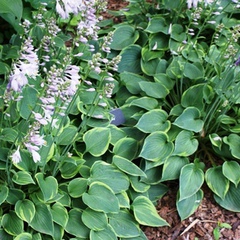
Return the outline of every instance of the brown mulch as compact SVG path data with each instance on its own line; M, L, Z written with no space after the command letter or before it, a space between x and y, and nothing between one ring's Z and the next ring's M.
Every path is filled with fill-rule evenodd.
M228 223L233 228L229 229L223 228L220 231L220 240L240 240L240 213L236 213L228 211L222 208L217 204L213 198L210 190L205 186L204 189L204 197L201 203L196 212L187 219L181 222L176 207L176 196L178 187L176 186L171 186L169 192L163 197L158 201L157 210L160 216L166 220L169 223L170 227L158 227L160 228L152 227L142 227L145 234L149 240L215 240L214 237L213 232L216 227L218 223ZM129 2L122 0L108 0L108 9L112 11L113 10L118 10L127 6ZM119 20L114 18L111 14L108 13L104 16L108 18L113 18L115 22L119 22Z

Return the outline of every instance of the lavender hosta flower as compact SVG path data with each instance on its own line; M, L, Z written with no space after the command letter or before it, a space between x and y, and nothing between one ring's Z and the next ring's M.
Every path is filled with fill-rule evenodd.
M39 153L38 152L40 149L40 147L32 145L33 144L27 143L26 142L25 146L27 149L31 154L33 158L33 161L36 163L40 161L41 159L41 157Z
M57 0L56 3L56 11L63 19L67 19L71 13L75 14L75 15L79 13L83 7L84 1L80 0Z
M11 156L12 162L15 164L19 164L17 163L21 162L22 159L21 156L19 148L20 148L19 145L17 149Z
M39 62L37 54L34 49L31 38L29 38L24 41L21 52L20 57L17 63L14 64L12 74L11 72L10 77L7 89L9 90L11 89L16 92L20 92L21 90L28 82L27 76L32 78L35 79L38 74Z
M73 96L76 92L80 83L80 77L79 72L80 68L78 66L74 65L68 65L65 70L64 73L64 80L66 84L66 88L64 92L62 93L66 96Z
M15 92L20 92L23 86L25 86L28 82L28 80L25 74L21 71L20 70L20 69L15 66L14 69L9 78L9 81L7 87L8 90L12 89Z

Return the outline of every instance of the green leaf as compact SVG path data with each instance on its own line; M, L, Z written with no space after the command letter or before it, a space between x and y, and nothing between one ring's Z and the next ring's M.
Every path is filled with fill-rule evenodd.
M152 133L145 139L142 150L141 149L140 157L142 157L150 161L154 161L155 162L160 161L162 164L166 158L172 153L174 147L172 142L170 142L168 137L166 133L158 131L153 133Z
M197 108L193 107L187 107L183 112L174 122L173 124L183 129L196 132L200 132L203 128L204 122L200 119L201 115L201 113Z
M106 228L108 223L108 219L105 213L101 212L98 212L93 210L89 208L88 208L84 210L82 214L82 220L85 225L90 229L96 231L100 231L105 229Z
M33 239L31 234L29 233L23 233L19 234L16 238L15 236L14 240L32 240Z
M1 225L6 232L11 235L16 236L19 234L21 234L23 231L23 221L19 218L18 217L14 211L10 211L9 213L3 215L1 221Z
M8 64L1 62L0 63L0 73L1 75L5 74L9 74L9 73L11 70Z
M214 193L214 198L219 205L224 208L230 211L235 212L240 212L240 185L237 186L239 187L235 187L235 185L231 183L230 184L229 189L224 199L221 198L215 194Z
M53 221L51 213L48 206L44 204L40 203L36 205L35 206L36 211L33 219L29 225L35 230L38 232L49 235L53 236L54 232Z
M223 199L224 199L227 192L228 192L229 186L229 180L223 175L222 170L222 166L216 166L218 167L213 167L208 169L205 174L205 176L206 182L209 188L216 194Z
M160 131L167 132L170 128L170 121L167 120L168 116L168 115L164 110L158 109L153 109L155 110L151 110L144 114L143 114L136 125L137 128L143 132L147 133L151 133L156 131Z
M61 203L57 202L53 205L52 205L50 210L52 215L53 221L58 224L64 228L66 227L67 223L69 218L67 209L66 209Z
M135 158L138 152L138 141L134 139L129 137L125 137L116 142L113 149L113 153L127 159L132 160Z
M23 200L25 198L25 194L22 190L15 188L10 188L8 194L6 201L11 204L14 205L15 205L18 200Z
M195 63L188 63L188 61L185 65L183 74L190 79L196 80L199 79L203 78L204 74L204 70L201 64L197 62Z
M162 174L162 176L161 181L174 180L179 178L182 167L189 163L189 159L185 157L175 156L171 156L165 160L163 167Z
M149 96L155 98L160 98L158 99L164 98L168 95L169 91L166 87L159 83L155 82L140 82L139 84L141 89Z
M78 198L78 197L82 196L83 193L87 191L88 181L87 179L83 178L76 178L74 179L69 182L68 189L69 195L74 198Z
M86 151L90 152L95 157L103 155L107 150L110 142L111 137L111 133L109 128L100 127L96 127L88 131L83 135L83 139L86 145Z
M120 208L119 207L118 200L111 188L106 185L106 184L99 182L95 182L91 184L90 184L88 192L83 194L82 197L84 203L92 209L96 211L98 211L106 213L116 213L118 212Z
M122 171L128 174L128 175L137 176L144 176L146 177L145 173L135 164L131 162L131 161L126 158L116 155L114 155L113 158L113 164L114 164Z
M171 38L177 41L182 43L186 38L186 33L182 25L178 24L174 24L172 25Z
M234 183L237 188L238 183L239 185L240 179L240 166L238 162L234 161L225 161L223 165L222 164L222 169L223 175L233 183Z
M18 136L18 132L15 130L11 128L4 128L1 132L0 139L8 142L15 142Z
M169 40L169 36L166 35L162 33L158 33L150 35L149 40L149 48L155 51L156 50L167 50L168 48Z
M191 196L180 201L178 199L176 204L177 206L178 213L182 221L192 215L196 210L200 204L202 199L203 199L203 195L204 195L202 190L201 189Z
M139 197L135 198L132 204L132 208L134 213L135 219L142 225L155 227L168 226L169 226L167 222L159 216L154 205L153 204L147 197L141 196L137 196Z
M96 161L91 168L90 173L90 177L89 181L90 183L95 182L101 182L105 184L111 188L114 192L115 193L119 193L123 191L126 191L129 187L129 180L127 176L116 167L112 165L102 161Z
M132 44L134 44L139 37L139 33L136 29L129 25L121 25L123 26L119 26L113 33L112 41L110 47L115 50L121 50L126 47Z
M30 223L32 220L34 216L36 211L35 206L32 201L31 201L27 199L22 199L24 200L18 200L15 206L15 211L18 217L24 221L28 223Z
M129 176L129 178L131 185L135 192L138 192L143 193L147 191L150 187L150 185L146 183L141 181L139 178L140 177L133 176Z
M231 134L227 137L224 137L223 140L223 142L227 144L228 145L229 145L230 150L232 154L235 158L240 159L240 151L239 153L240 145L240 136L239 136L236 134Z
M189 106L195 107L200 110L202 110L204 105L203 104L203 100L205 84L200 84L192 86L185 91L182 96L181 100L181 104L184 108L191 107Z
M89 238L89 228L86 227L82 221L82 210L73 208L69 212L69 217L67 225L65 229L66 231L67 232L72 235L79 238L83 238L84 239Z
M4 185L0 185L0 205L7 199L9 191L8 187Z
M28 87L23 88L22 93L23 98L19 101L17 103L17 108L19 112L21 117L25 119L28 119L32 113L32 112L37 104L38 98L38 93L36 89L32 88L27 86Z
M35 176L35 177L40 188L42 193L43 193L44 200L45 202L52 199L57 195L58 191L58 183L56 179L52 176L49 176L44 179L44 175L41 173L37 173Z
M129 45L129 46L123 49L120 54L121 58L121 60L119 64L118 65L118 72L121 73L125 72L136 73L138 74L142 72L140 63L141 61L141 47L138 45Z
M147 81L147 79L146 79L142 76L141 75L130 72L125 72L127 71L120 73L120 78L121 80L125 85L128 91L133 94L137 94L141 92L142 91L139 85L139 83L143 81Z
M56 142L57 145L67 145L71 144L76 135L78 131L77 127L73 126L69 126L65 128L64 128L60 135L57 137Z
M32 179L31 174L25 171L17 171L19 172L15 172L12 179L13 181L14 182L19 185L22 185L35 184L34 180Z
M154 59L146 61L145 62L142 58L141 65L142 70L146 75L150 76L153 76L153 78L156 74L165 73L167 65L167 61L164 59L158 58L154 58ZM162 83L161 85L159 81L158 83L159 83L158 89L161 90L161 95L165 94L166 96L169 92L168 90ZM150 81L149 83L151 83Z
M112 228L108 225L104 230L100 231L95 231L91 230L90 233L90 239L93 240L117 240L117 237Z
M168 77L173 78L171 79L180 78L182 77L183 64L182 66L183 62L184 64L184 59L180 57L174 57L172 61L168 67L166 71Z
M167 34L169 29L169 23L168 25L163 17L156 16L152 18L151 18L146 29L144 30L150 33L157 33L161 32Z
M123 192L116 194L116 196L118 200L120 208L128 208L129 210L130 206L130 200L127 193L125 191Z
M161 183L157 183L159 184L151 185L147 192L150 200L152 201L155 206L156 206L158 201L168 192L169 188L165 185Z
M179 201L183 201L182 200L190 197L196 193L201 187L204 181L204 174L202 170L203 169L201 169L193 163L191 163L186 165L181 169L180 176L180 180L179 178L180 183L180 187L179 191L180 196L179 197Z
M66 179L73 178L79 171L83 165L85 161L86 160L80 159L82 158L70 157L72 158L66 157L64 157L60 159L62 163L60 167L61 175L64 179Z
M7 21L16 29L14 30L20 30L19 23L22 17L23 9L23 5L21 0L1 0L0 3L0 15Z
M194 138L194 134L190 131L182 130L177 136L175 142L175 149L173 153L173 155L177 155L179 156L186 157L192 155L198 148L198 140Z
M140 235L140 229L138 225L138 224L134 218L129 212L125 210L121 210L118 214L110 214L109 217L109 224L113 229L117 236L121 238L125 238L136 237Z
M136 98L136 100L133 100L130 105L130 106L134 105L132 106L137 106L143 108L147 110L152 110L158 106L158 102L155 98L147 97L144 97L140 98Z

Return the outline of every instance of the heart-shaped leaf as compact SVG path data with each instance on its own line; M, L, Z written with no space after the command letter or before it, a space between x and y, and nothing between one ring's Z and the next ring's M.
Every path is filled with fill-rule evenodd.
M74 179L69 182L68 189L69 195L74 198L78 198L78 197L82 196L83 193L87 191L88 181L87 179L83 178L76 178Z
M128 211L122 210L117 214L110 214L109 217L109 224L113 229L117 236L121 238L131 238L139 236L140 232L140 228L139 228L138 224L132 215Z
M146 177L145 173L135 164L133 163L129 160L120 156L114 155L113 160L113 164L114 164L122 171L130 175L135 176L142 176Z
M53 236L54 232L54 229L52 216L49 208L47 205L39 203L40 204L35 205L35 207L36 211L33 219L30 224L31 227L38 232L49 235Z
M234 183L237 188L238 183L239 185L240 179L240 166L238 162L234 161L225 161L222 167L223 175L233 183Z
M181 201L180 202L178 198L176 205L177 205L177 207L178 213L182 221L187 218L191 215L193 214L200 204L204 194L203 193L203 192L200 188L200 190L196 192L196 193L189 197L184 199Z
M89 228L85 226L85 225L82 221L82 210L74 208L69 211L69 217L65 230L68 233L79 238L85 239L89 238L89 232L90 232Z
M203 126L204 122L200 119L201 115L201 113L197 108L193 107L187 107L183 112L174 122L173 124L174 124L183 129L196 132L200 132L203 128Z
M15 211L19 218L23 220L28 223L30 223L32 220L35 214L36 210L35 211L35 206L32 201L31 201L27 199L23 199L18 201L17 202L15 206Z
M120 209L117 198L112 190L106 184L99 182L95 182L91 184L90 184L88 192L83 194L82 197L84 203L92 209L96 211L98 211L106 213L117 213Z
M114 154L130 160L133 160L136 156L138 152L138 141L136 139L128 137L124 138L123 138L116 142L114 146L113 151Z
M90 152L93 156L100 156L104 154L107 150L110 142L111 137L111 133L109 128L101 127L97 127L88 131L83 135L83 139L86 145L86 151Z
M141 151L140 156L150 161L160 161L163 163L166 158L172 153L174 147L172 142L170 142L168 137L166 133L158 131L153 133L152 133L145 139L142 150Z
M69 218L67 209L66 209L61 203L57 202L53 205L52 205L50 210L52 215L53 221L58 224L64 228L66 227L67 223Z
M116 240L118 239L116 235L111 226L107 225L107 226L104 230L98 231L91 230L90 233L90 239L95 240Z
M215 194L214 193L214 198L219 205L224 208L230 211L235 212L240 212L240 185L237 186L239 187L235 187L235 185L231 183L230 184L229 189L224 199L221 198Z
M12 181L19 185L22 185L35 184L34 180L32 178L31 174L25 171L17 171L19 172L15 172L12 180L14 180Z
M155 109L150 111L142 115L137 124L136 127L143 132L147 133L151 133L157 131L161 131L166 132L169 130L170 126L170 121L167 120L168 116L168 114L163 110L159 109Z
M180 172L182 168L183 167L187 164L189 163L189 159L185 157L175 156L171 156L165 160L163 167L162 174L161 182L162 181L178 179L180 175Z
M4 230L9 234L15 236L22 233L23 231L23 222L17 215L14 211L10 211L10 212L3 215L1 220L1 224Z
M137 196L139 197L135 198L132 204L133 212L136 220L142 225L156 227L164 226L168 226L168 223L163 219L159 216L154 205L153 204L147 197L143 196Z
M181 201L192 196L193 195L199 190L202 185L204 181L204 174L201 168L196 165L197 164L191 163L186 165L181 169L180 176L180 180L179 178L180 183L179 196L179 201Z
M44 199L44 201L47 201L52 199L57 195L58 191L58 183L56 179L52 176L49 176L44 179L44 177L42 173L37 173L35 176L35 177L43 195Z
M225 137L223 138L224 144L225 142L228 146L229 145L230 150L232 154L235 158L240 159L240 151L239 153L240 145L240 136L239 136L236 134L231 134L227 137Z
M105 184L111 188L114 192L115 193L119 193L123 191L126 191L129 187L129 181L128 177L115 166L107 163L103 161L96 161L93 165L90 170L90 174L89 183L96 182L101 182Z
M88 208L84 210L82 214L82 220L85 225L90 229L96 231L104 230L107 226L108 223L108 219L105 213L101 212L95 211L89 208Z
M194 138L194 134L190 131L182 130L177 136L175 142L175 149L173 153L173 155L183 156L184 157L192 155L197 149L198 147L198 140Z
M139 36L139 33L136 29L129 25L123 25L116 28L117 29L113 32L113 36L112 41L110 47L115 50L121 50L126 47L130 45L135 43Z
M208 169L205 174L206 183L213 192L223 199L224 199L227 192L229 188L229 180L223 175L222 170L222 166L216 166L218 167L213 167Z

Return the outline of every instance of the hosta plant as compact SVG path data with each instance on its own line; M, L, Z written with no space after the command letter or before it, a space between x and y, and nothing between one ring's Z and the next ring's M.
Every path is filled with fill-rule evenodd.
M167 191L167 187L162 183L152 186L139 180L147 175L135 161L139 154L141 133L137 138L131 128L121 129L116 126L125 121L112 96L119 91L118 77L114 76L121 58L117 53L112 57L110 46L112 39L112 32L99 36L101 18L100 13L106 9L106 1L77 1L73 4L67 1L11 0L2 0L0 4L2 27L0 43L1 52L0 56L1 92L0 137L1 141L0 150L0 239L8 240L39 239L90 239L94 240L135 239L147 239L139 225L160 226L169 224L159 216L153 204Z
M240 132L239 107L240 99L239 90L240 70L239 66L240 6L236 1L227 0L198 2L197 6L191 6L191 0L188 7L185 1L155 1L150 3L140 0L130 0L128 8L118 12L124 22L114 26L113 41L110 45L112 52L121 56L118 71L120 82L119 89L115 97L116 104L122 111L126 119L124 125L120 129L131 129L138 141L139 153L136 157L138 164L147 176L141 176L140 181L153 186L170 181L179 181L179 190L177 196L176 206L181 219L185 219L193 213L199 205L203 196L202 186L205 181L213 193L217 203L228 210L240 212L240 167L239 163L240 155L239 149Z

